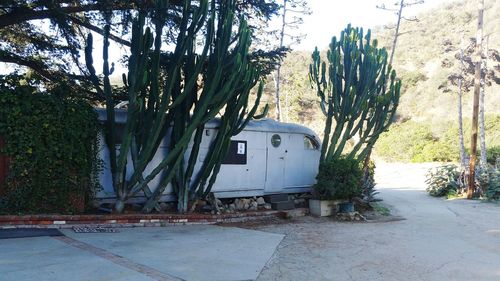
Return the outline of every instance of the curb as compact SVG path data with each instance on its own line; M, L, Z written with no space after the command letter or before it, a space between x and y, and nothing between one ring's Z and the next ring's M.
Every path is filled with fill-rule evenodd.
M123 214L89 215L25 215L21 216L9 215L0 216L0 229L19 228L71 228L75 226L88 225L107 227L141 227L162 226L183 225L206 224L228 223L252 221L257 220L263 220L271 218L284 218L304 216L310 212L307 208L300 208L288 211L258 211L216 215L208 214Z

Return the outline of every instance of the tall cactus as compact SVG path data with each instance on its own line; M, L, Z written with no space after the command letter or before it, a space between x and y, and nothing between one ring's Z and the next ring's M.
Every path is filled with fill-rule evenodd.
M131 54L129 59L128 72L124 79L128 92L127 120L119 153L115 153L114 102L107 69L108 32L104 33L104 78L102 87L92 65L92 36L88 40L86 50L87 66L97 89L106 95L107 120L106 141L109 148L114 191L117 195L115 210L121 213L127 200L141 191L147 198L143 211L150 212L155 208L167 185L171 182L178 197L178 210L185 213L189 201L208 194L217 175L222 157L227 153L230 137L238 133L254 115L262 94L262 85L257 93L256 102L247 114L249 93L258 81L260 73L250 62L247 55L250 44L250 32L245 21L241 19L238 33L234 33L232 29L235 22L234 11L234 0L223 1L196 0L197 5L192 5L191 1L184 1L175 50L171 53L168 62L163 64L161 60L162 35L169 1L158 0L153 13L154 35L150 28L145 26L146 11L141 10L133 24ZM197 175L193 175L205 124L218 115L222 116L216 139L211 144L209 154L204 161L202 169ZM164 138L168 138L170 146L167 155L148 175L144 170L153 158ZM152 191L147 185L161 173L161 185ZM134 172L130 175L126 175L127 156L131 156ZM196 51L197 37L204 33L204 47ZM192 137L193 141L190 152L188 148ZM189 158L186 164L184 157L187 153Z
M383 48L377 48L377 40L371 40L371 33L369 29L365 36L362 28L352 28L349 24L346 29L341 32L340 39L333 37L327 53L328 63L322 62L319 52L316 48L312 55L313 62L310 66L309 73L310 80L315 87L320 100L321 109L326 116L326 120L321 158L321 162L337 158L344 154L347 158L363 160L374 145L381 133L387 130L394 118L400 97L401 82L396 80L396 73L387 62L387 51ZM357 134L358 139L350 150L345 148L349 140L353 140Z

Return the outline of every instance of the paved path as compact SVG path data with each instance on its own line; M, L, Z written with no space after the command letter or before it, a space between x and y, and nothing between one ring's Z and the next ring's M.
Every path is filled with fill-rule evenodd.
M202 281L232 281L255 280L283 237L283 235L232 227L224 227L209 225L189 225L187 226L136 228L123 228L117 233L75 233L71 230L62 230L66 236L7 239L0 239L0 281L40 280L55 281L95 281L99 280L134 281L152 280L163 281L197 280Z
M339 223L327 218L304 217L285 223L253 226L257 231L233 227L201 226L194 225L173 227L120 229L120 233L78 234L65 230L66 237L41 237L0 240L0 281L21 280L128 280L199 280L230 281L253 280L263 281L276 280L308 281L335 280L373 280L396 281L429 280L477 281L500 280L500 205L463 200L448 201L430 197L424 191L423 174L426 169L419 165L378 165L377 180L384 203L391 205L394 214L402 216L407 220L382 223Z
M406 218L402 221L383 223L340 223L325 219L304 218L297 220L295 224L268 225L257 229L286 235L275 254L257 280L261 281L274 280L392 280L500 280L500 205L463 200L450 201L431 197L426 194L423 182L425 169L420 165L383 165L378 171L377 179L384 202L391 205L394 212Z

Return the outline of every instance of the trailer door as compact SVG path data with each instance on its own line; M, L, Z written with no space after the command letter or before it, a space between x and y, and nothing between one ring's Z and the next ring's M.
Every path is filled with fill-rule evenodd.
M267 135L267 143L266 150L267 154L266 165L266 176L265 193L274 193L282 191L284 187L285 171L285 165L287 152L287 138L284 137L284 134L268 132Z

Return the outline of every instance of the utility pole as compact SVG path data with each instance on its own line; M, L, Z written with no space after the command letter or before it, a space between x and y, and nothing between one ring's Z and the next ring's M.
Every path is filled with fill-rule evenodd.
M467 199L472 199L475 191L475 169L477 157L477 148L478 126L479 102L480 93L481 89L481 75L482 53L483 22L484 6L484 0L479 0L478 17L478 25L476 37L475 75L474 84L473 115L472 113L471 143L471 147L469 171L469 178L467 194Z

